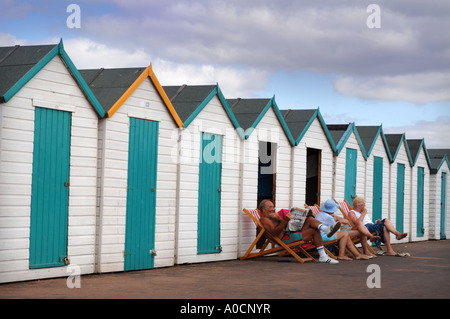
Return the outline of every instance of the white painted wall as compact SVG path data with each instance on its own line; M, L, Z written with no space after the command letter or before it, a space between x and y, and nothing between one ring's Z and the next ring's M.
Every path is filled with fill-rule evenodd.
M70 155L70 179L68 221L68 256L72 266L79 266L82 274L93 273L95 266L96 203L97 135L98 116L71 75L60 57L56 56L10 100L0 106L2 110L0 168L0 282L18 281L63 276L68 276L67 266L37 269L29 269L30 216L35 106L67 110L72 112L72 125Z

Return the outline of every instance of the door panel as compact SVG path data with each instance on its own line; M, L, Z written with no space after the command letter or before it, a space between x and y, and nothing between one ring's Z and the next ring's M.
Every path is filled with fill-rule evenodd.
M153 268L154 264L155 244L155 221L156 199L156 187L158 148L158 135L159 123L130 117L128 175L126 218L125 255L125 270L133 270Z
M373 212L372 216L374 223L378 219L382 219L382 204L383 182L383 158L378 157L374 157L373 183Z
M356 188L357 166L357 150L353 149L347 148L346 153L346 157L345 180L345 193L344 197L348 202L351 205L356 194Z
M401 233L405 232L404 231L404 195L405 175L405 164L397 164L397 188L396 192L397 196L396 195L397 200L396 205L396 229Z
M221 198L221 183L222 161L222 136L206 133L202 133L201 150L201 158L199 166L199 183L198 206L198 230L197 249L199 254L216 253L221 251L220 240L220 220Z
M29 264L30 268L37 268L61 266L65 265L64 260L67 256L68 213L69 189L70 148L71 130L71 113L62 111L35 107L35 123L32 182L30 236L30 249Z

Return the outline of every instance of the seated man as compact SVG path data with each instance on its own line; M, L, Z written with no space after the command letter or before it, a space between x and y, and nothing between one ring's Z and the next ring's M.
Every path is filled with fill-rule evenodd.
M345 255L346 249L347 247L357 260L365 260L369 259L369 257L360 253L358 249L354 245L351 239L351 237L359 235L359 231L348 229L348 231L342 229L347 228L346 225L349 225L349 221L343 218L338 217L333 215L339 209L339 205L333 200L329 198L321 207L321 211L317 214L316 219L321 222L325 225L329 226L334 224L338 220L343 225L341 230L336 232L336 234L329 238L323 231L322 234L322 239L325 241L333 240L336 239L339 244L339 253L337 258L341 260L353 260Z
M381 242L385 243L387 251L386 254L389 255L396 256L397 254L393 249L390 243L390 233L393 233L396 237L397 240L404 239L407 235L407 233L402 233L398 232L392 224L389 219L377 220L377 222L373 223L367 214L367 210L365 207L365 200L360 197L356 197L353 201L353 209L349 213L349 217L354 223L358 230L366 228L371 233L375 233L381 238L376 241L377 247L380 247Z
M305 243L313 240L319 253L319 262L335 264L339 262L329 257L324 250L323 243L320 230L323 230L330 238L339 229L340 223L338 222L329 227L324 225L319 222L312 216L308 216L301 228L296 231L298 232L291 232L289 242L302 239ZM261 214L260 220L264 227L274 236L276 236L284 241L283 237L286 233L285 228L292 217L290 213L289 213L282 218L275 212L273 203L269 200L262 200L259 207Z

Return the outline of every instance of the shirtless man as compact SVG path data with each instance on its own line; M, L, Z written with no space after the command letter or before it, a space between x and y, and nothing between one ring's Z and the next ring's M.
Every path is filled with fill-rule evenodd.
M313 217L312 216L308 216L305 221L302 228L298 231L289 233L290 238L289 241L292 241L301 239L306 242L313 241L319 254L319 262L335 264L340 262L331 258L325 253L320 229L326 232L328 237L331 237L340 227L340 221L329 227L322 224ZM275 212L274 205L270 200L264 200L259 204L259 209L261 212L261 216L260 221L271 234L283 240L283 236L285 235L285 228L292 216L289 212L283 219Z

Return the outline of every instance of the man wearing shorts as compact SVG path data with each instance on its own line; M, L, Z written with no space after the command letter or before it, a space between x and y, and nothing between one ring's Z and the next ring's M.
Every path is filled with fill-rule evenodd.
M262 200L259 206L259 209L261 213L261 222L268 232L286 242L289 242L301 239L306 242L314 241L319 255L319 262L335 264L339 262L331 258L325 253L320 230L326 231L327 236L333 236L336 231L340 228L340 223L338 222L331 226L326 226L321 223L311 216L308 216L305 221L302 228L296 231L286 232L286 227L289 221L292 217L290 213L286 214L283 218L275 212L274 205L270 200Z

